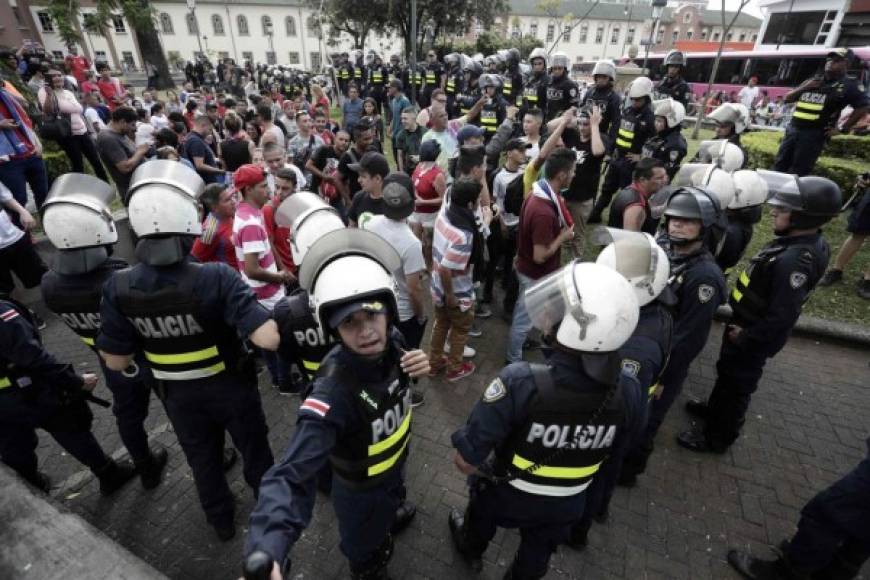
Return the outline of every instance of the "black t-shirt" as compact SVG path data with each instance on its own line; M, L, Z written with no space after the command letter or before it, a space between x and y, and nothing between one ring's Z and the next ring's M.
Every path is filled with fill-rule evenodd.
M358 180L358 174L349 167L352 164L358 163L363 156L352 146L341 158L338 167L339 174L348 182L349 194L352 198L358 192L362 190ZM380 152L375 145L371 145L365 152L373 151Z
M334 164L334 167L338 167L340 157L333 146L329 145L322 145L315 150L310 159L319 171L324 172L330 166ZM318 191L321 181L316 175L311 174L311 187L312 191Z
M574 150L577 158L574 177L567 191L564 196L566 200L574 202L584 201L594 198L598 189L602 162L605 154L597 157L592 154L592 143L591 138L587 141L582 141L578 131L571 129L563 132L563 140L566 146ZM607 137L601 135L602 141L606 151L608 144Z
M354 222L361 227L365 221L374 215L384 215L384 206L382 196L374 200L366 191L359 191L354 196L348 214L348 219Z
M213 167L217 167L215 157L211 149L198 133L192 132L188 135L184 143L184 156L193 164L196 157L202 157L204 164ZM198 172L200 176L206 184L215 183L218 181L216 173Z

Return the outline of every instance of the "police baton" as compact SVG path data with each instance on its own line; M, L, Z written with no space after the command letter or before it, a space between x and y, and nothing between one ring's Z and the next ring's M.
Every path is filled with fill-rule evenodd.
M113 404L109 401L92 394L93 393L89 393L84 396L85 400L101 407L106 408L110 408Z

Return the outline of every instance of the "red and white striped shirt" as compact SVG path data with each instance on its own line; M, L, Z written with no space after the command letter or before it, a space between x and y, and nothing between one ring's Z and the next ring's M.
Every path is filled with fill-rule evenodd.
M259 302L270 311L285 296L283 284L254 280L249 278L244 271L245 254L257 254L258 263L261 268L269 272L277 273L278 271L261 210L242 200L237 209L233 223L233 232L232 237L239 269L242 278L253 290Z

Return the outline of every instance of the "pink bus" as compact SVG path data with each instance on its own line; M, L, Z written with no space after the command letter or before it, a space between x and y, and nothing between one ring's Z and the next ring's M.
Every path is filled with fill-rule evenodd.
M771 100L788 92L805 80L823 72L828 48L814 48L793 52L781 52L765 50L723 52L715 81L712 88L714 93L737 94L752 75L757 77L760 90L766 91ZM700 99L707 90L707 86L716 56L716 52L690 52L686 54L687 62L684 78L690 83L694 94ZM870 70L870 46L850 47L856 56L849 64L849 74L866 84ZM652 80L659 80L665 73L662 66L664 54L651 54L648 63Z

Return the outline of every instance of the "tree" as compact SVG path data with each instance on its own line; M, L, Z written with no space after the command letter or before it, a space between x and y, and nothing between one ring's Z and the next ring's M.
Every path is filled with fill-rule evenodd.
M348 33L353 39L354 48L362 50L369 33L384 33L388 28L388 18L389 0L367 0L363 2L356 0L309 0L309 6L316 10L322 9L320 25L328 23L333 31L344 32Z
M730 21L726 24L726 19L725 2L723 0L720 9L721 24L723 29L718 48L709 79L707 88L705 94L709 97L717 74L722 54L726 40L730 31L743 9L749 2L749 0L740 0L740 4L737 10L733 14ZM692 139L697 139L701 125L706 115L706 103L701 102L692 134Z
M84 28L86 32L103 36L107 39L111 55L116 67L120 64L109 30L110 23L113 15L120 11L133 31L138 45L142 61L157 68L157 88L163 89L174 87L162 45L159 38L155 24L156 12L147 0L95 0L96 12L83 14ZM83 41L78 19L81 9L80 0L49 0L48 9L62 39L68 44L74 44Z

